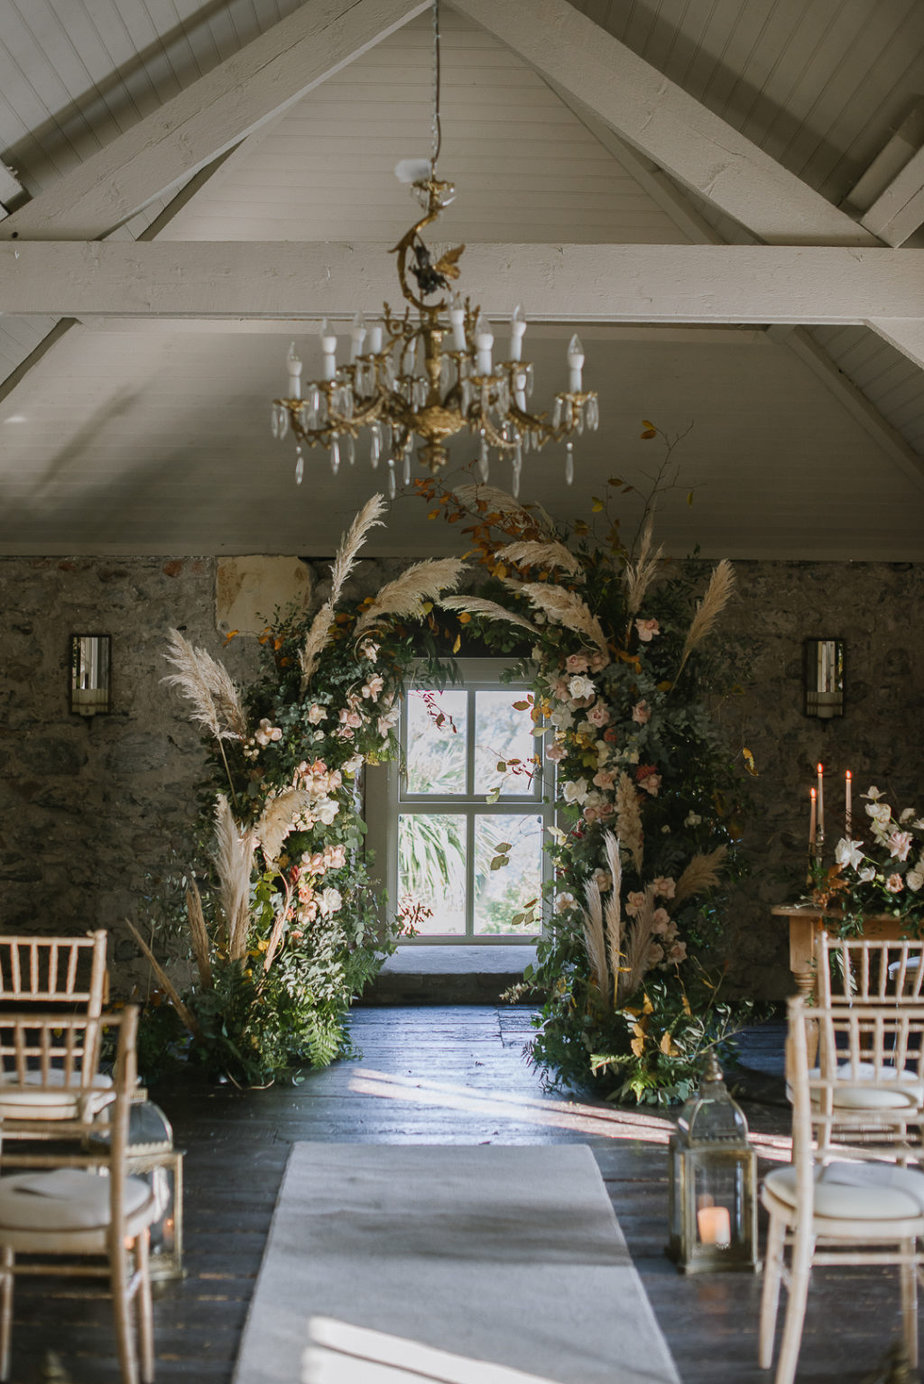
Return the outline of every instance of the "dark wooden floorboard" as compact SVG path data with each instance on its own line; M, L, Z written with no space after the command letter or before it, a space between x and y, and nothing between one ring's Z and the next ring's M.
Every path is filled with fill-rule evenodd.
M177 1144L186 1149L186 1280L161 1287L154 1309L158 1384L228 1384L290 1145L294 1140L397 1143L519 1143L586 1142L593 1148L632 1254L685 1384L770 1384L771 1376L756 1367L756 1328L760 1278L736 1274L683 1277L665 1257L668 1116L653 1110L622 1110L546 1093L520 1054L531 1024L528 1010L487 1007L357 1010L352 1027L361 1056L309 1076L299 1087L244 1092L189 1079L153 1093L174 1123ZM899 1331L897 1280L887 1270L815 1273L799 1370L799 1384L857 1384L876 1366ZM17 1286L14 1329L15 1384L40 1384L47 1350L60 1354L73 1384L118 1384L108 1303L78 1301L69 1285L21 1281ZM750 1040L762 1101L744 1102L753 1134L778 1137L788 1132L788 1110L765 1099L776 1090L782 1039L778 1025Z

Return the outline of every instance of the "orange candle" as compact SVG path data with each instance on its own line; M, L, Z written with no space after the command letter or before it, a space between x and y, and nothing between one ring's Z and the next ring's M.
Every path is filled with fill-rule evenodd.
M721 1206L705 1206L697 1211L697 1222L700 1241L704 1244L711 1244L719 1248L728 1248L731 1243L731 1226L729 1209Z

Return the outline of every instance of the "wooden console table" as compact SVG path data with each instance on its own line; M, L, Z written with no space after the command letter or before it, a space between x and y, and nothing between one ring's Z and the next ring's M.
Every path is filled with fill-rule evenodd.
M772 915L789 919L790 965L796 984L796 992L807 998L814 990L816 967L817 940L827 923L837 921L836 917L815 906L809 905L781 905L772 908ZM889 915L877 915L865 919L862 934L865 938L888 941L897 940L902 936L902 920Z

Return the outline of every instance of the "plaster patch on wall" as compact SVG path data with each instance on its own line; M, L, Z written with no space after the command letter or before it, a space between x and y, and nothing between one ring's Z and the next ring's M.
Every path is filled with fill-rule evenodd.
M225 636L232 631L247 635L260 635L277 609L285 610L294 605L306 609L311 599L313 584L310 568L298 558L254 555L219 559L216 572L215 605L216 629Z

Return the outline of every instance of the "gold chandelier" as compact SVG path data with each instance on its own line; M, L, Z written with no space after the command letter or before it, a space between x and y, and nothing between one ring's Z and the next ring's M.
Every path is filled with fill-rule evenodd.
M434 0L434 77L433 144L429 161L405 161L395 170L400 179L410 183L425 212L394 247L400 290L408 305L400 315L384 303L381 320L368 325L360 312L350 324L350 362L337 363L337 335L326 319L321 323L322 378L302 385L302 363L292 343L288 356L288 394L272 403L272 432L279 439L291 431L296 440L296 483L304 478L304 447L327 447L334 475L343 461L355 463L357 438L368 432L368 454L373 467L386 460L390 496L397 492L396 468L401 467L404 485L410 482L412 455L433 474L447 464L449 439L465 432L479 440L478 473L487 481L492 451L512 462L512 492L518 494L524 455L551 442L565 442L565 479L570 485L574 470L573 437L599 425L597 393L582 389L583 348L576 334L567 345L568 388L555 395L552 416L528 411L534 376L533 365L521 358L526 321L518 305L511 318L507 361L494 362L494 333L479 307L458 292L427 303L435 293L447 295L465 245L446 250L435 262L420 234L456 196L453 185L436 177L441 137L439 103L440 67L439 0Z

